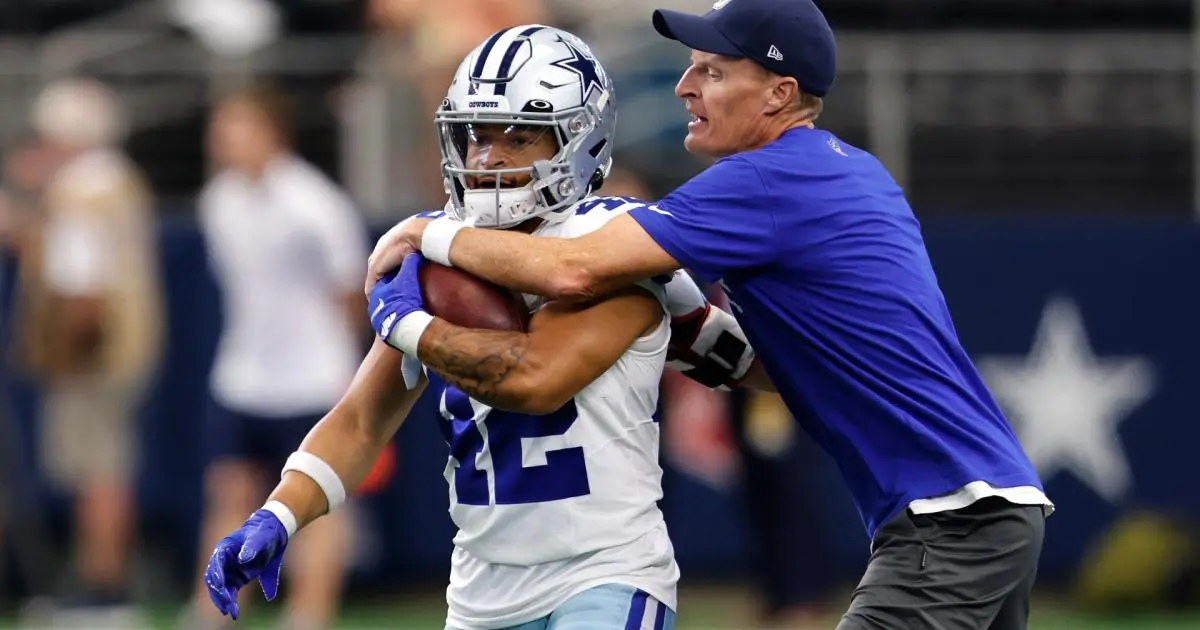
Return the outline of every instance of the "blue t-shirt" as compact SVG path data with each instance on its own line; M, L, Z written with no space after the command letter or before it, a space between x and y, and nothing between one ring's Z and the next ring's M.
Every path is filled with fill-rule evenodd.
M869 535L917 499L941 496L979 479L997 487L1042 486L1033 466L959 341L923 242L919 225L900 188L874 156L843 143L829 132L805 127L791 130L767 147L722 159L654 205L630 213L663 249L707 281L720 283L730 298L732 309L795 418L836 460L850 488Z

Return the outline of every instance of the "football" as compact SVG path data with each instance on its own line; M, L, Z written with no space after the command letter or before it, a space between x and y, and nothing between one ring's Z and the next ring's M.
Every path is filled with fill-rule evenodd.
M470 328L523 332L527 330L529 312L521 296L515 292L498 286L460 270L427 260L420 270L419 278L426 309L431 314L455 325Z

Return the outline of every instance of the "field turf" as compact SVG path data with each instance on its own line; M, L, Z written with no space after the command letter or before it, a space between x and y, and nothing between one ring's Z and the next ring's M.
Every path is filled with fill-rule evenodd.
M350 605L336 625L337 630L431 629L441 630L444 617L444 607L438 596L424 593L418 595L399 595L384 602ZM705 588L686 590L681 594L681 613L676 630L775 630L754 625L748 597L742 589ZM1200 630L1200 610L1192 614L1174 615L1108 616L1073 613L1062 607L1044 603L1036 607L1030 624L1031 630ZM255 603L235 626L235 630L275 630L277 606ZM174 630L178 611L170 606L155 611L151 616L156 630ZM826 621L810 627L832 630L836 624L836 617L831 617ZM19 628L10 620L0 619L0 630Z

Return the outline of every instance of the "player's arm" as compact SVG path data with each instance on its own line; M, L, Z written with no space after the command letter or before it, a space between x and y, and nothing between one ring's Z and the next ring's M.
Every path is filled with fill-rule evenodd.
M588 303L550 302L534 314L527 333L493 331L461 328L435 318L422 335L417 346L418 357L429 368L472 397L500 409L535 414L548 414L559 408L613 365L636 339L650 332L663 320L661 303L645 289L629 287L601 300Z
M288 470L270 496L270 500L280 502L294 514L296 527L301 527L329 511L331 502L323 485L337 483L344 498L345 488L356 488L367 475L380 453L400 427L427 384L423 376L413 389L403 387L401 365L404 355L377 338L346 393L337 404L308 434L298 450L312 467L312 456L324 463L335 478L322 475L323 470Z
M774 385L767 376L739 322L732 314L711 303L696 283L686 271L676 271L664 285L665 301L672 318L671 327L671 339L668 351L668 366L679 371L685 376L710 388L726 390L737 387L775 391Z

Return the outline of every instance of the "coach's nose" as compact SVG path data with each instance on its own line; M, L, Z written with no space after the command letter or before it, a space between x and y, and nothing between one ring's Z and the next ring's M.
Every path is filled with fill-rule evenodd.
M675 95L682 99L698 98L699 95L695 80L696 70L694 66L690 66L683 74L675 87Z

